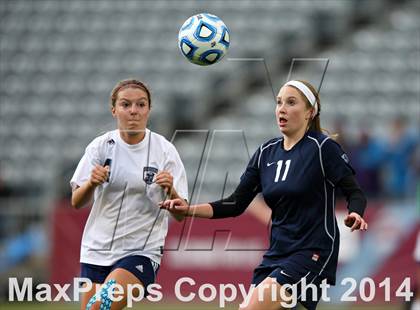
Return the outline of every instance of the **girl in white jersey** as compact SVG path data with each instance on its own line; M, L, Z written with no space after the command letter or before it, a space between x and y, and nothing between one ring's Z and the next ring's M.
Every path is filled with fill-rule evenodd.
M95 284L103 284L100 290L95 295L95 287L82 295L81 309L123 309L127 303L127 285L138 287L137 294L147 293L147 286L155 281L161 258L164 242L168 227L168 217L155 206L165 198L187 198L187 181L184 167L174 146L163 137L146 128L151 106L150 90L139 80L125 80L118 83L111 93L111 112L117 123L118 128L94 139L88 146L70 182L73 190L72 197L72 206L77 209L83 206L93 199L93 206L84 230L81 247L81 276L89 279ZM107 292L117 284L121 285L124 289L122 301L113 301Z

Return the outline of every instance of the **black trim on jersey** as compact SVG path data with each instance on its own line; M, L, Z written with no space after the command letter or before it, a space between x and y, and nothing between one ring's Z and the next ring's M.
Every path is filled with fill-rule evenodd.
M358 213L359 215L363 217L364 211L366 207L367 200L356 179L353 175L349 175L344 177L339 181L338 186L341 190L346 198L348 205L347 207L349 211L349 213L354 212Z

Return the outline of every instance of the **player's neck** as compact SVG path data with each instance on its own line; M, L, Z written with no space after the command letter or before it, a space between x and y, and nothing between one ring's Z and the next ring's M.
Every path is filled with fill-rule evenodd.
M305 134L307 132L302 130L295 133L296 134L288 135L284 135L283 144L283 148L288 151L289 150L293 148L303 137Z
M132 145L140 143L144 138L146 133L147 132L143 131L135 133L131 133L124 131L121 130L119 131L121 139L126 143Z

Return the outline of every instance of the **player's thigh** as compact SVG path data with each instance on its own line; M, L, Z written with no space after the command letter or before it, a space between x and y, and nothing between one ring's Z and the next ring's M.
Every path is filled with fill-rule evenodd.
M130 301L136 302L142 300L147 294L147 287L155 281L157 273L159 269L159 265L148 258L140 255L134 255L125 257L116 262L111 268L103 282L101 289L96 296L93 296L88 305L94 307L87 310L95 310L98 306L102 305L104 309L121 309Z
M115 281L115 284L119 284L123 289L122 294L115 294L114 300L119 296L122 296L121 300L112 302L110 310L116 310L123 309L127 304L128 290L130 290L130 296L138 300L144 297L145 292L145 288L142 282L133 274L129 271L125 269L121 268L116 268L108 275L104 283L105 284L111 281Z
M92 287L89 291L81 293L80 302L81 300L81 305L80 309L83 310L85 310L87 305L89 301L96 292L96 288L98 288L99 290L100 283L92 283ZM87 284L88 283L83 284L82 288L84 288L88 285Z
M253 290L250 298L247 304L244 302L240 305L239 310L276 310L283 309L282 304L288 305L290 303L291 295L285 290L282 287L276 280L275 278L267 277Z

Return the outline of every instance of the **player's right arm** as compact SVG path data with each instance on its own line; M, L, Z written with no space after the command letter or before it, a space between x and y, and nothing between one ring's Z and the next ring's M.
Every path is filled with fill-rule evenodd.
M223 199L208 203L193 205L189 205L185 200L177 199L167 200L159 204L161 209L165 209L175 216L181 216L207 218L216 219L239 216L243 213L255 197L261 190L258 162L259 157L259 149L252 157L244 173L241 177L240 183L232 194L228 197Z
M171 199L160 203L160 208L168 210L172 215L182 217L191 216L189 217L212 218L213 216L213 209L211 205L207 203L203 204L194 205L190 205L183 199Z
M175 216L184 216L216 219L239 216L244 212L254 198L261 190L257 181L248 177L242 177L241 181L233 193L229 197L209 203L190 205L183 199L177 199L167 200L159 204L161 209L165 209Z
M107 181L109 173L109 166L104 166L96 165L92 171L89 179L79 187L77 187L73 190L72 195L71 203L73 208L78 209L89 203L92 199L95 188L100 185Z

